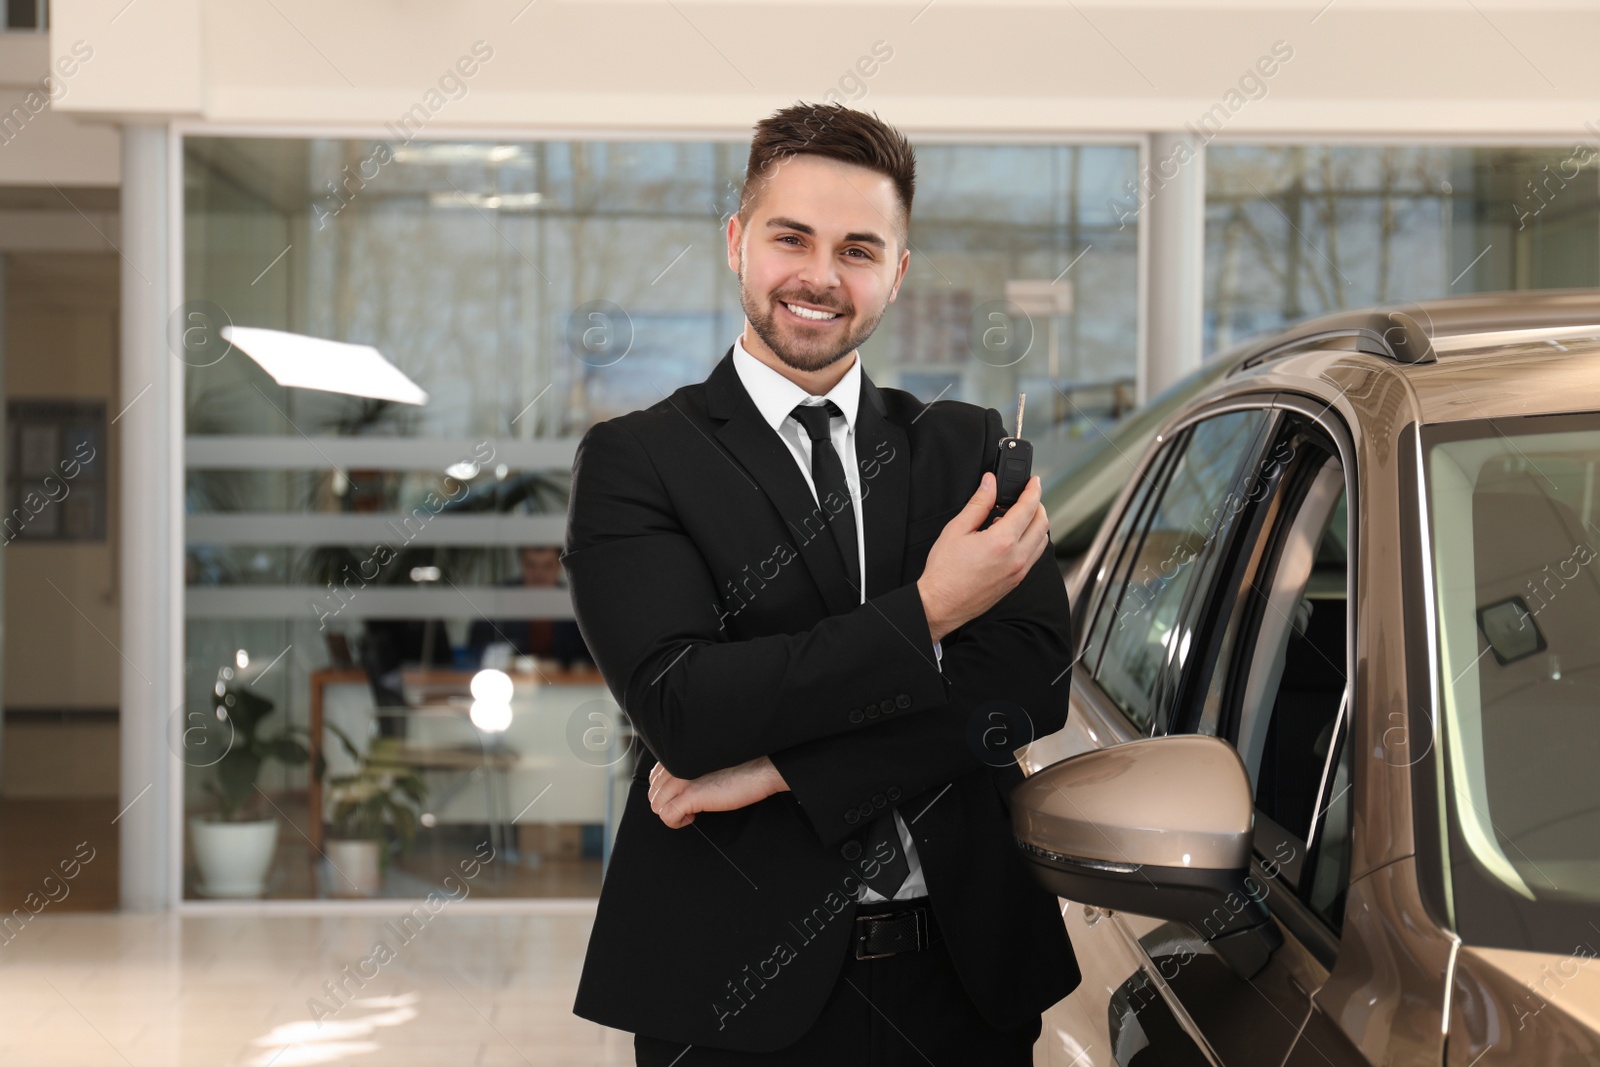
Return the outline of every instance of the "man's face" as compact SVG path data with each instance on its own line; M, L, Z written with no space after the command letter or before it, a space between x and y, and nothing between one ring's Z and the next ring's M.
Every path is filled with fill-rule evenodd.
M896 293L909 263L909 251L899 247L894 224L900 209L892 180L864 167L815 156L794 155L770 169L746 228L736 214L728 224L728 263L739 274L741 305L755 333L784 364L799 371L817 371L848 355L871 336ZM789 308L790 304L823 311L830 317L813 319Z
M523 583L527 586L553 586L559 584L560 566L559 551L554 549L524 549L520 555Z

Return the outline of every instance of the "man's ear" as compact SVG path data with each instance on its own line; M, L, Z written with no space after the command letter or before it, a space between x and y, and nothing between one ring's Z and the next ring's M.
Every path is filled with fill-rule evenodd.
M895 280L889 299L890 303L894 302L909 265L910 259L909 249L902 249Z
M743 238L743 227L738 215L734 214L728 220L726 235L727 239L727 262L730 269L737 273L739 268L740 254L740 248Z

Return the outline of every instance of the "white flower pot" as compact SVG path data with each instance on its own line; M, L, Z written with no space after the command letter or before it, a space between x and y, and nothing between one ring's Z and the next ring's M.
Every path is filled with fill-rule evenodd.
M378 895L382 887L383 877L380 865L380 843L370 839L329 839L324 842L324 853L330 867L326 872L326 885L330 895L342 897L372 897Z
M275 816L258 821L234 823L213 821L203 816L193 816L190 820L191 836L200 877L195 887L197 892L209 897L261 897L265 890L266 875L272 861L280 822Z

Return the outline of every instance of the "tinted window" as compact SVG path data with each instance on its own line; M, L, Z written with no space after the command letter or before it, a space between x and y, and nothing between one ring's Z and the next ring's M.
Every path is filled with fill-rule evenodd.
M1231 489L1265 419L1264 409L1226 413L1200 422L1171 446L1180 450L1160 488L1160 498L1141 527L1119 587L1109 592L1096 627L1104 631L1104 648L1096 676L1102 690L1138 729L1144 730L1151 721L1157 680L1165 666L1186 653L1176 628L1181 605L1211 549L1230 528L1242 502L1232 498Z
M1168 450L1143 473L1127 506L1120 517L1117 530L1108 544L1098 573L1085 584L1083 594L1085 603L1091 612L1098 612L1088 629L1088 636L1082 657L1085 671L1091 674L1097 668L1107 631L1116 617L1116 609L1126 576L1128 560L1138 541L1153 492L1165 477L1165 469L1170 463L1173 450Z
M1264 551L1248 585L1239 657L1244 667L1236 676L1237 711L1229 733L1253 782L1256 810L1255 852L1266 873L1300 896L1336 930L1340 924L1349 858L1350 767L1346 697L1349 574L1345 472L1337 459L1302 434L1291 441L1289 470L1280 490L1282 506L1275 524L1262 532Z

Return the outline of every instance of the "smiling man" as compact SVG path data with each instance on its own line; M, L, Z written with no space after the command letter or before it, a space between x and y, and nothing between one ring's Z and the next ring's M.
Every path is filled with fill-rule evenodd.
M746 326L704 382L683 387L655 405L590 427L575 458L564 561L580 630L608 685L643 741L596 914L574 1009L579 1016L635 1033L636 1062L651 1065L1030 1064L1042 1010L1075 988L1080 976L1053 898L1031 880L1010 834L1009 791L1022 776L1013 750L1065 723L1072 643L1069 609L1035 478L1005 515L985 527L995 496L991 470L1005 430L997 410L875 386L858 353L893 302L908 268L915 157L907 140L875 117L840 106L798 104L757 124L739 211L727 224L728 267L737 272Z

